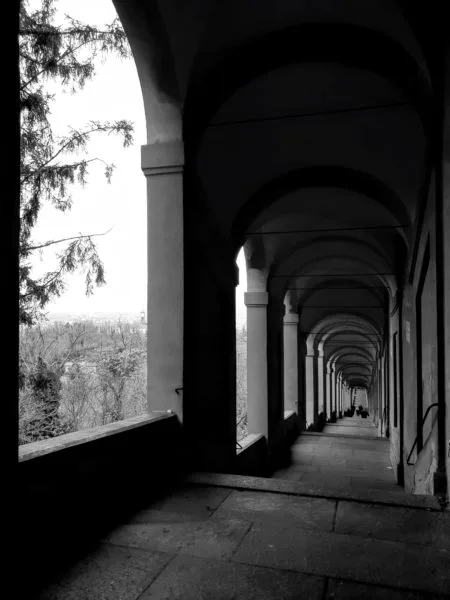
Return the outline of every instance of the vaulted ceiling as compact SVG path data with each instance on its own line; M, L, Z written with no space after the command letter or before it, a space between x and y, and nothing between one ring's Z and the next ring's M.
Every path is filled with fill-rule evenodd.
M267 287L271 301L282 304L288 292L300 315L300 326L306 337L326 320L328 324L317 339L328 356L337 355L348 381L368 383L386 326L386 316L394 304L399 281L403 277L413 234L418 202L429 173L430 103L433 95L432 78L427 61L430 50L424 43L426 30L433 26L431 11L425 19L420 3L389 0L263 0L229 0L225 2L193 0L180 7L176 1L160 3L175 75L163 85L168 101L180 105L186 153L202 184L216 222L236 253L245 244L248 267L265 273L259 284ZM154 2L132 0L149 23ZM141 60L140 75L146 79Z

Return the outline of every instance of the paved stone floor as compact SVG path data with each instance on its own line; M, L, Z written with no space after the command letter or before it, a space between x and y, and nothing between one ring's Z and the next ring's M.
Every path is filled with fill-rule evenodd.
M38 596L43 600L163 600L294 599L341 600L352 599L409 600L450 598L450 513L440 512L434 499L407 495L395 484L393 472L387 468L387 444L382 440L365 436L334 435L327 427L323 434L303 434L293 448L293 464L270 479L216 474L193 474L170 496L151 505L120 525L100 542L96 550L74 566ZM362 425L341 423L344 429Z
M394 472L389 460L389 440L377 437L377 430L370 420L357 417L340 419L337 424L327 424L322 433L303 433L292 448L293 465L277 472L274 477L294 480L315 485L324 485L344 490L352 489L387 491L391 494L404 494L403 489L396 485Z

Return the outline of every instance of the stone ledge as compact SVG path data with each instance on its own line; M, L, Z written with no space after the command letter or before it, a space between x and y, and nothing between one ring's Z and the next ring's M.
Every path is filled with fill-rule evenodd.
M285 421L289 419L289 418L293 416L297 416L297 413L293 410L286 410L288 411L284 411L284 419Z
M257 434L250 434L243 438L239 443L241 446L241 448L237 450L237 455L241 454L243 452L248 448L259 441L262 438L264 438L264 436L261 432Z
M165 414L151 413L96 427L66 434L60 436L23 445L19 447L19 462L23 462L32 459L85 443L104 438L131 430L153 422L159 421L173 416L172 411Z

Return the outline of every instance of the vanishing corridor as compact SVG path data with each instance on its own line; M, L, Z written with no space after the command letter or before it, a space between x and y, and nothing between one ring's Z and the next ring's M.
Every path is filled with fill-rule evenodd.
M450 449L450 40L446 2L417 0L184 0L113 0L132 49L140 82L147 124L147 142L142 146L141 167L147 183L148 284L147 327L147 415L21 447L19 496L23 546L23 596L62 599L243 599L442 599L450 597L449 493ZM236 291L240 273L235 261L242 248L245 258L246 288L246 402L239 409L248 433L237 444L236 345Z

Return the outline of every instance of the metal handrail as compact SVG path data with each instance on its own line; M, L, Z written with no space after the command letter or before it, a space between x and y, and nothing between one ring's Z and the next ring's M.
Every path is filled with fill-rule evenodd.
M424 424L429 413L432 408L436 406L437 408L439 405L438 401L434 403L430 404L430 405L427 409L421 423L422 428ZM407 465L413 466L416 463L411 463L410 460L412 454L417 444L418 440L418 436L416 436L416 438L409 454L407 458Z

